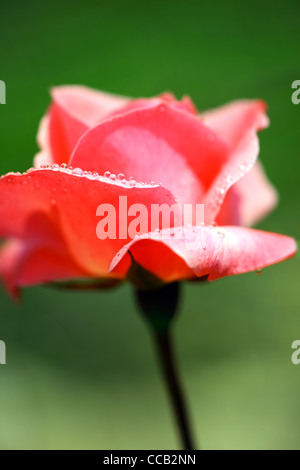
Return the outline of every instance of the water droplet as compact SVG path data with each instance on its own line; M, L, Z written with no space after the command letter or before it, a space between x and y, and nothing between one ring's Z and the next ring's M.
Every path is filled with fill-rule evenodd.
M218 234L223 238L225 238L226 233L225 232L223 229L218 228L217 231Z
M83 172L80 168L76 168L72 170L72 173L73 175L82 176Z
M151 181L150 185L151 183L151 186L156 186L156 185L155 181Z
M92 175L95 177L98 177L99 176L98 172L94 171L93 173L92 171Z
M117 177L115 174L111 174L110 176L110 180L111 180L115 181Z
M58 164L54 164L52 167L52 171L59 171L59 165Z
M106 178L110 178L111 174L111 172L107 171L104 173L104 177Z
M67 164L65 163L63 163L59 166L63 169L67 169Z
M130 186L134 187L136 184L136 182L132 177L129 182Z
M125 175L123 173L119 173L117 177L119 181L124 181L125 179Z
M243 171L245 170L245 165L241 164L240 166L240 170Z

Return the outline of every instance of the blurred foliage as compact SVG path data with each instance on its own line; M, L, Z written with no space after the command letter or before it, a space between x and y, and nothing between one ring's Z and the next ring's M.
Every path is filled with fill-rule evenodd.
M239 98L262 98L268 101L272 127L261 134L261 157L269 176L280 192L281 200L278 209L259 226L265 229L286 233L300 240L299 211L299 139L300 107L291 103L291 83L300 78L299 57L299 1L208 2L169 0L136 1L56 0L41 2L17 0L0 4L1 77L7 84L7 104L0 107L1 174L29 168L36 150L35 137L39 120L49 103L48 89L53 85L79 83L116 93L134 96L150 96L171 89L178 97L189 93L201 110ZM63 292L42 288L25 290L22 305L15 305L2 290L0 294L0 338L7 343L7 366L0 366L0 449L56 448L151 449L176 448L177 442L170 411L156 368L148 332L137 312L129 285L114 291L90 294ZM176 328L180 360L199 438L205 449L299 449L300 435L300 368L291 364L291 342L300 337L299 292L299 256L292 260L265 270L262 275L250 274L218 281L210 285L184 285L184 299Z

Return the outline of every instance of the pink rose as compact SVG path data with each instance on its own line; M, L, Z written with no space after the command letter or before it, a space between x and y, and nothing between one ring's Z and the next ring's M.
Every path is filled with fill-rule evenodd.
M11 173L2 177L0 183L0 237L6 240L0 255L0 273L7 288L15 296L21 287L55 281L86 278L96 280L104 286L126 279L133 259L163 282L204 278L214 280L221 277L260 269L288 258L296 252L295 240L286 236L241 227L251 225L256 222L276 205L277 193L267 180L260 164L256 162L259 152L257 132L268 125L264 103L260 101L239 101L200 115L189 98L178 101L169 93L150 99L131 99L112 95L77 86L64 86L52 90L53 102L41 123L37 139L42 150L35 158L35 168L24 174ZM185 236L192 239L197 231L202 233L204 244L196 249L186 249L186 240L173 238L158 240L146 231L135 238L100 240L96 234L97 219L96 212L99 204L106 203L116 206L121 195L126 197L129 205L143 203L148 209L153 204L205 204L205 227L186 227ZM110 177L107 172L124 177Z

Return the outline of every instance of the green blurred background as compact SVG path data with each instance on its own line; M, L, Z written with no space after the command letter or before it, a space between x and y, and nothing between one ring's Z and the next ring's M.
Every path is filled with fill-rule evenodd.
M201 110L238 98L262 98L268 101L272 127L261 134L261 157L270 178L279 190L281 198L279 208L259 226L268 230L286 233L300 239L299 210L299 139L300 107L291 103L291 83L299 78L300 1L211 2L166 0L134 1L53 0L49 2L20 1L0 2L0 78L7 84L7 104L0 107L1 174L29 168L37 148L35 138L38 123L49 102L48 90L52 85L78 83L117 93L135 96L150 96L170 89L179 97L189 93ZM15 305L2 289L0 293L0 338L7 344L7 365L0 368L0 449L93 449L176 449L177 440L167 399L157 370L148 332L137 312L130 287L126 285L116 291L88 294L67 293L43 288L28 289L24 293L22 305ZM300 368L291 364L291 343L300 337L299 284L299 256L287 262L267 269L259 276L255 273L221 280L209 285L185 285L181 313L176 325L178 351L198 437L204 449L300 449Z

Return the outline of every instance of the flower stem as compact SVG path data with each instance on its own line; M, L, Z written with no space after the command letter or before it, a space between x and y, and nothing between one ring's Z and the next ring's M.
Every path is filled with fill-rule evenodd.
M172 339L169 331L162 334L154 334L156 348L163 377L165 381L172 405L180 434L183 449L188 450L195 450L187 409L186 403L180 378L176 364Z
M151 290L136 290L136 295L140 309L146 318L151 327L156 351L163 376L174 412L181 439L182 447L185 450L195 450L195 446L192 434L190 422L188 415L186 403L176 362L171 334L171 328L173 320L177 312L179 296L179 283L173 283Z

